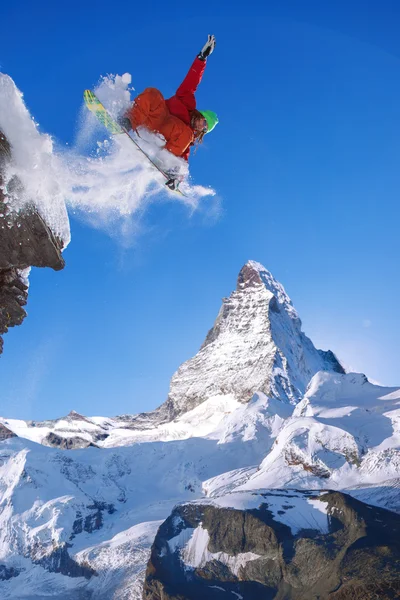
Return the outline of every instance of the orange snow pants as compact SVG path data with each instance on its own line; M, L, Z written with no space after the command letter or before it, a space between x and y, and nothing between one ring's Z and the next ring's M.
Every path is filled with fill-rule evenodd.
M180 119L170 113L167 107L163 96L160 91L155 88L146 88L143 92L136 97L132 106L125 115L130 119L133 130L142 125L151 131L157 132L163 135L166 141L166 149L173 154L180 157L194 140L193 130Z

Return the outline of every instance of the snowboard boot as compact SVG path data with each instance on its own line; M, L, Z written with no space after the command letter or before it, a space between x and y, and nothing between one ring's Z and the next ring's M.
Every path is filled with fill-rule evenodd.
M181 175L179 173L176 169L171 169L173 170L166 171L165 173L169 179L167 181L165 184L168 188L174 191L178 190L180 184L183 180L185 178Z
M178 190L178 188L180 183L181 182L177 179L170 178L165 184L169 189L174 191Z

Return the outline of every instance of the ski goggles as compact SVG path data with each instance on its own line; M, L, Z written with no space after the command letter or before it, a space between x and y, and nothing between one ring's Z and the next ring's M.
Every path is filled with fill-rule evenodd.
M205 118L203 120L203 132L206 133L208 129L208 124Z

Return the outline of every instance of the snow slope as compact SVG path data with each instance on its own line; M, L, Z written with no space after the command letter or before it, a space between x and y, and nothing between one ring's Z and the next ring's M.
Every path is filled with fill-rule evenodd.
M351 373L345 375L319 372L313 378L304 397L294 409L292 416L285 421L278 434L272 448L255 472L250 473L248 479L243 483L243 474L240 470L237 475L237 486L235 486L235 474L231 474L228 489L253 489L275 487L294 487L308 489L320 488L321 484L330 489L342 489L357 485L387 485L387 481L398 476L400 465L400 389L383 387L371 384L364 375ZM206 484L210 494L215 488L221 493L221 482L218 478Z

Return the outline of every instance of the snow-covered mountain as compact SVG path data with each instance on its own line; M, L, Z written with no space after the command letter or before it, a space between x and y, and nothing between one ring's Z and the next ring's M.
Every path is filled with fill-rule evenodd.
M243 490L277 487L293 487L307 489L317 489L323 487L333 489L351 488L355 486L385 484L389 480L397 477L400 469L400 389L372 385L363 374L338 374L319 372L312 378L304 398L296 405L291 416L285 420L276 437L273 446L256 470L250 469L245 480L242 468L236 473L230 473L229 484L225 487L225 474L205 483L209 494L220 494L234 489ZM381 505L390 507L381 499Z
M30 422L8 420L3 423L20 436L48 445L65 448L79 448L93 444L100 447L111 447L134 442L154 439L167 440L207 434L224 415L236 408L238 403L247 403L257 391L287 404L295 404L301 399L312 376L319 371L345 373L342 367L332 352L317 350L301 330L301 321L282 285L259 263L250 260L240 271L236 289L223 303L215 322L198 353L179 368L172 378L167 400L155 411L134 416L130 415L115 418L85 417L73 411L68 416L54 421ZM197 408L192 418L186 414Z
M22 598L140 599L145 571L156 530L178 502L208 499L228 508L239 494L258 494L269 488L313 490L344 490L362 501L400 512L400 419L400 389L372 385L363 374L345 373L333 353L317 350L303 332L296 312L282 286L259 263L249 262L241 270L236 291L224 303L215 323L197 355L180 367L173 377L168 400L152 413L117 417L86 417L72 411L67 417L53 421L35 422L2 418L0 457L0 598ZM228 558L224 568L231 569Z
M241 402L248 402L256 390L294 405L302 396L311 377L320 370L345 372L333 353L318 351L301 330L301 322L285 290L261 264L250 261L240 270L236 290L223 303L213 327L209 332L198 354L181 366L172 378L168 399L161 409L170 419L214 396L232 394Z

